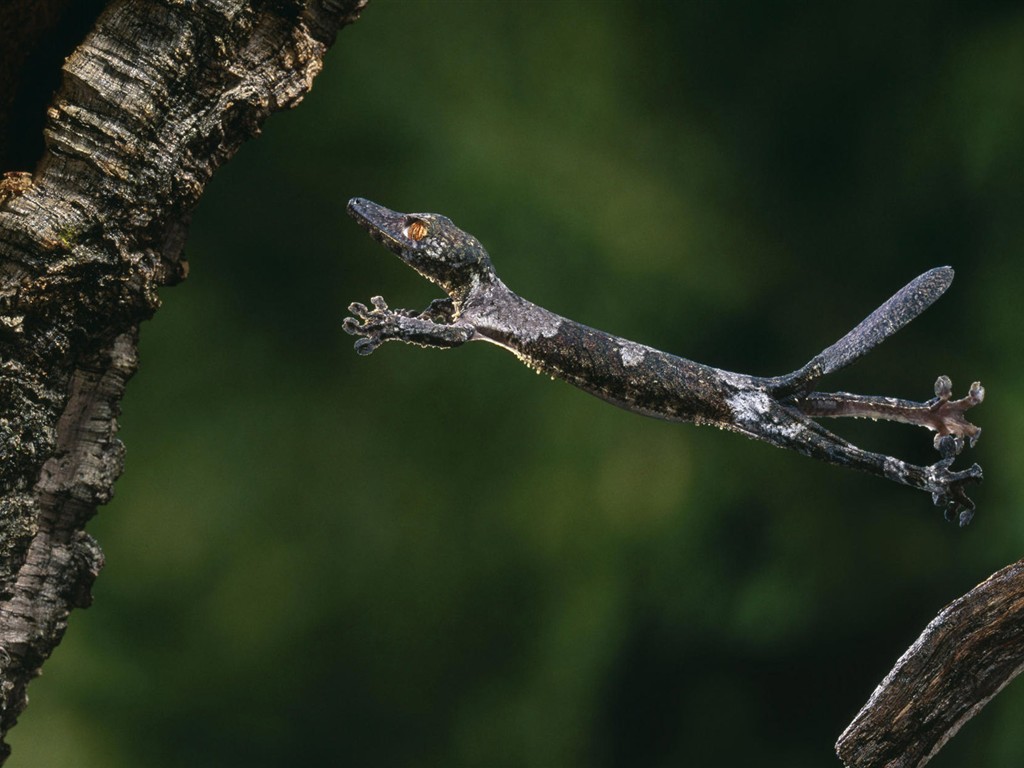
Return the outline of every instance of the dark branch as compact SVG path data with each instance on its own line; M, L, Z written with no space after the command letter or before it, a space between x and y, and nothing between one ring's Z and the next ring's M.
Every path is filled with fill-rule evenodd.
M921 768L935 755L966 721L975 715L1000 691L1024 669L1024 559L1004 568L942 610L896 664L838 740L835 751L848 768Z

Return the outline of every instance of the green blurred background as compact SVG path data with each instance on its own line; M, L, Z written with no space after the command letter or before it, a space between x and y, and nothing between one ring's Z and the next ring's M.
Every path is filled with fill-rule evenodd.
M942 606L1024 552L1020 335L1024 281L1024 11L1018 3L525 2L372 0L361 21L343 32L312 92L298 110L278 116L215 177L197 211L187 252L193 272L143 331L141 369L130 385L122 419L128 462L115 499L90 527L108 555L91 610L76 612L12 739L15 766L127 766L836 766L832 743L902 652ZM443 352L392 345L361 359L340 327L347 303L381 293L394 306L421 307L439 294L370 239L342 212L356 194L401 210L441 211L485 242L504 281L530 299L575 319L709 364L766 376L791 370L840 336L911 277L941 263L957 267L953 290L918 321L827 385L858 392L928 398L938 373L952 376L957 397L979 377L990 397L973 415L986 434L968 458L985 466L974 525L959 531L921 493L712 430L642 419L535 374L487 344ZM1024 763L1024 683L1016 681L955 737L932 766L1018 767ZM906 427L852 422L837 430L871 448L918 461L934 461L929 435Z

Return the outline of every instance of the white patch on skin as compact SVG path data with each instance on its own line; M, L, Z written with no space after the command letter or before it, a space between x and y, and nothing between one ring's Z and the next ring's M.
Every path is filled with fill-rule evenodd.
M620 343L619 352L623 365L627 367L634 367L641 364L649 348L633 342L624 341Z
M520 328L524 333L524 337L534 340L539 337L549 338L559 333L563 321L561 317L538 306L530 304L528 308L521 313L522 324Z
M884 474L888 479L901 480L906 477L907 472L905 462L891 457L886 457L883 464L883 470Z
M516 314L511 317L500 311L477 310L467 319L474 325L527 341L534 341L540 337L548 338L554 336L559 332L563 319L538 307L532 306L517 308Z
M742 390L727 398L727 403L733 414L733 421L740 424L763 423L770 409L771 401L765 392L758 390Z
M767 393L758 389L744 389L728 397L726 401L733 415L733 422L760 436L780 436L795 440L805 433L807 427L798 420L791 420L781 409L773 411L773 401Z
M791 438L795 438L806 430L805 426L796 421L779 426L779 432L784 435Z

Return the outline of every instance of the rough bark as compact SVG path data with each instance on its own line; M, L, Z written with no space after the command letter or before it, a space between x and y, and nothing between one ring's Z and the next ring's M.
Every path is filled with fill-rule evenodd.
M89 604L91 586L104 560L98 544L83 530L98 506L108 500L122 467L122 446L116 438L118 407L126 382L135 370L137 327L158 308L157 288L181 281L188 269L182 254L190 214L212 173L258 130L270 112L296 105L309 89L338 30L357 18L365 0L116 0L108 5L82 44L64 62L61 85L45 115L45 151L33 175L8 175L0 184L0 763L9 752L2 739L27 704L26 687L61 639L71 609Z
M836 752L845 765L854 768L907 768L924 766L967 721L976 714L1024 669L1024 559L1004 568L941 611L895 665L836 743Z

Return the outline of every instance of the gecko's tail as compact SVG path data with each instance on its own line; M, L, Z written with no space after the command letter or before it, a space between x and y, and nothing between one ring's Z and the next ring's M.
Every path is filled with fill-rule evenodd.
M814 382L853 363L905 326L935 302L949 288L954 276L954 271L950 266L933 268L917 277L901 289L844 336L810 360L807 364L790 374L778 378L774 393L779 397L803 391L809 391Z

